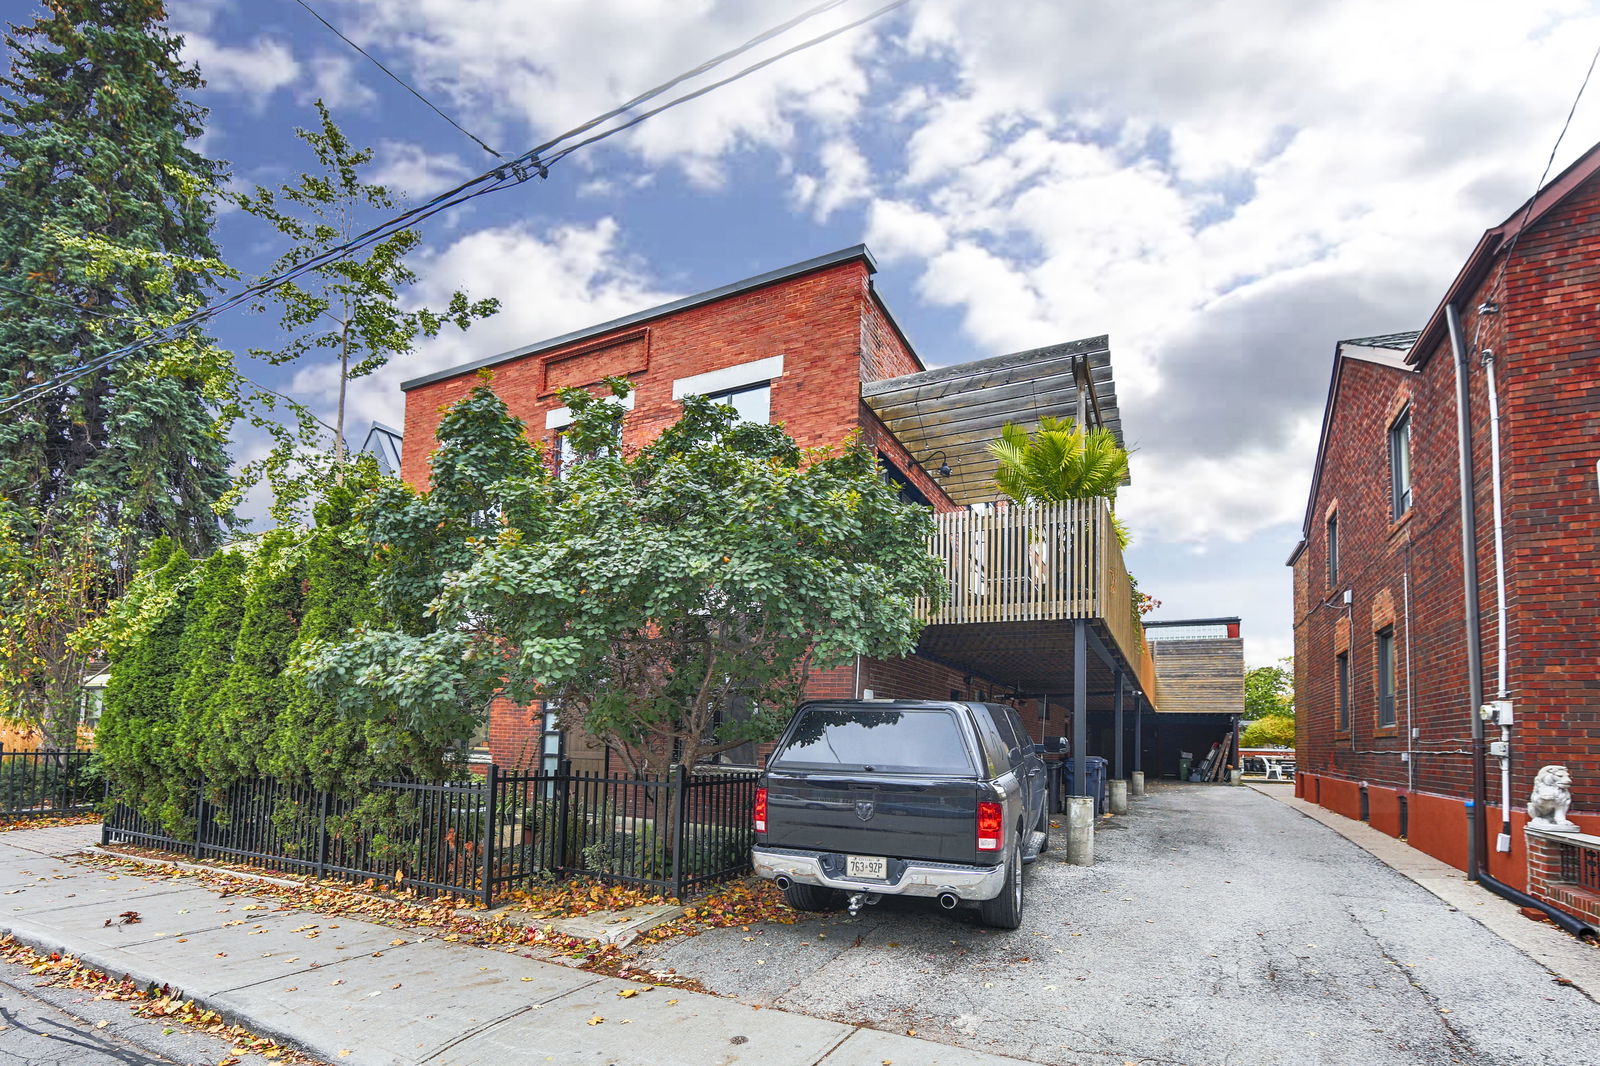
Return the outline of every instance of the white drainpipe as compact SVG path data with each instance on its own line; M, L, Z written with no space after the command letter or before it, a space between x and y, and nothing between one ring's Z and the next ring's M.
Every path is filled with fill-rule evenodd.
M1497 680L1496 697L1503 707L1508 707L1509 693L1508 687L1506 578L1500 437L1500 415L1493 352L1486 347L1480 355L1486 374L1487 397L1490 415L1491 473L1497 607ZM1500 757L1502 823L1495 850L1504 853L1511 851L1511 810L1510 715L1503 710L1498 714L1503 751Z

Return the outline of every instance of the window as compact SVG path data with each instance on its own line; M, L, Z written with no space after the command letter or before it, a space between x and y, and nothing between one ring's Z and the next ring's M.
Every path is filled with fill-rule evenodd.
M953 713L941 710L902 710L831 707L825 705L806 708L791 728L786 743L774 753L770 766L829 770L870 768L883 772L970 775L974 770L961 727Z
M1389 428L1389 453L1392 493L1391 504L1391 518L1398 519L1410 509L1412 501L1411 466L1411 444L1410 413L1408 407Z
M1328 580L1330 587L1338 582L1339 559L1338 520L1336 512L1328 517L1326 525L1327 555L1327 564Z
M1396 665L1394 651L1394 630L1390 625L1377 633L1378 707L1378 728L1393 728L1396 724Z
M573 464L596 454L614 454L621 446L621 425L616 428L614 444L598 453L591 453L587 455L579 455L573 446L565 430L558 432L556 439L556 473L559 478L565 478L571 469Z
M741 421L762 424L770 424L770 382L762 382L756 385L707 394L707 398L714 403L732 406Z
M1349 655L1347 651L1336 656L1337 680L1337 729L1342 732L1347 732L1350 728L1350 707L1351 685Z

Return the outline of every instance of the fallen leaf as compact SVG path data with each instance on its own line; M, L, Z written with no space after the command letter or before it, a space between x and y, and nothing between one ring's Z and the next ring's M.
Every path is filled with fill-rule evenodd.
M636 988L628 988L619 991L618 994L619 998L631 998L638 995L640 990Z
M337 1052L339 1058L347 1057L352 1054L352 1049L342 1049Z
M587 1025L594 1026L604 1023L604 1019L602 1016L596 1015L587 1020Z
M94 1028L98 1030L106 1027L110 1024L108 1020L100 1020L95 1024Z

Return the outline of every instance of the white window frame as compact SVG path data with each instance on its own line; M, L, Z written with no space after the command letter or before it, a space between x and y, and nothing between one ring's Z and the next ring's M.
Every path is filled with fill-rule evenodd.
M730 392L772 381L782 376L784 372L784 356L779 355L673 380L672 399L679 400L692 395L711 395Z

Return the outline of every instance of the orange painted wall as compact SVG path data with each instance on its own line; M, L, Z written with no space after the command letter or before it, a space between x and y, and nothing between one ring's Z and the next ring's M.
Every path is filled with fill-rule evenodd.
M1400 806L1401 790L1368 785L1369 825L1389 835L1397 838L1401 835L1400 814Z

